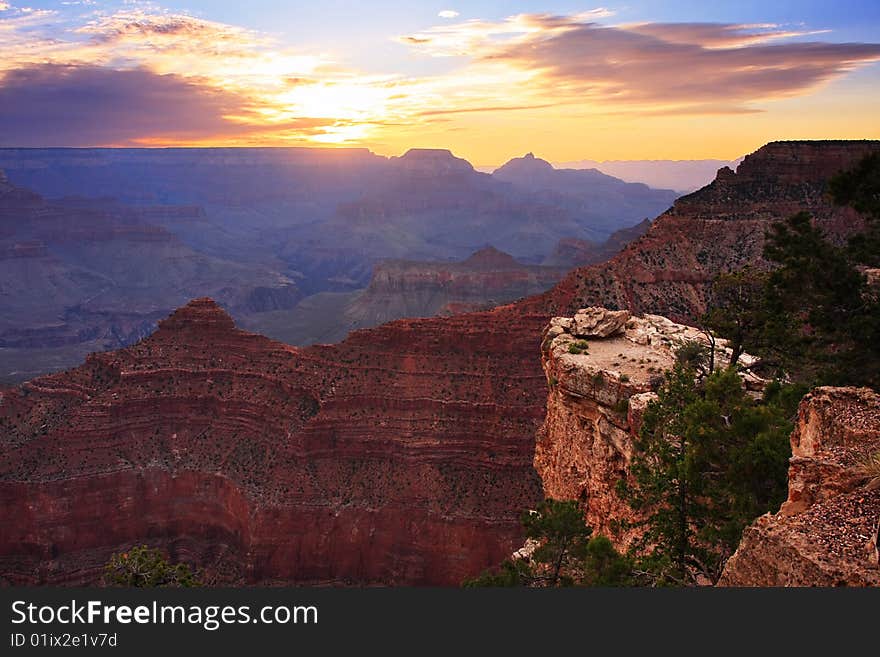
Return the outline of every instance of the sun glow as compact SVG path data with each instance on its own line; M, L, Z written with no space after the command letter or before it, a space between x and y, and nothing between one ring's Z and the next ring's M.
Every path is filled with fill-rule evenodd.
M387 56L382 62L351 60L331 44L298 47L261 31L174 12L146 3L82 14L72 4L29 12L12 8L0 14L0 88L22 108L0 118L29 128L33 144L41 140L40 121L21 98L29 92L35 109L46 109L45 93L55 93L63 105L69 98L89 136L70 145L306 143L364 145L390 155L414 146L443 146L481 163L501 162L517 152L535 149L557 161L576 160L588 154L598 158L666 157L735 157L773 138L880 137L880 127L871 111L880 101L880 85L876 85L880 43L833 42L825 29L794 29L769 23L671 23L615 22L614 12L602 8L572 15L520 14L493 20L460 17L454 9L442 10L436 23L407 34L378 34L372 43ZM118 102L113 129L101 127L109 95ZM72 129L70 140L85 132Z
M353 80L347 81L301 85L277 95L274 99L276 105L285 108L288 113L303 116L352 120L376 120L385 114L388 101L388 90L374 84Z

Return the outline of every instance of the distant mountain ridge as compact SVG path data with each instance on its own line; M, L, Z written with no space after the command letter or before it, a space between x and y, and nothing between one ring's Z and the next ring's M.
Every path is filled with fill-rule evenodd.
M459 262L489 243L524 265L540 265L564 239L600 244L610 236L664 210L671 204L674 193L625 183L604 175L557 171L545 163L541 187L476 171L469 162L443 149L411 149L399 157L385 158L364 149L252 148L97 149L0 149L0 167L8 169L0 187L22 215L7 222L0 237L4 315L0 322L0 377L15 381L76 363L86 352L123 346L152 331L157 319L193 296L211 295L243 326L265 330L274 337L298 334L274 325L280 311L289 311L307 297L322 320L338 316L352 295L368 287L375 268L384 261ZM556 281L541 275L539 285L520 287L500 295L486 288L482 297L475 290L464 299L449 298L455 311L485 307L491 301L505 302L544 290ZM438 312L432 305L385 298L391 314L368 312L373 322L394 318L402 308L418 314Z
M716 171L725 166L735 169L743 158L741 157L733 160L711 159L687 160L615 160L597 161L588 159L570 162L559 163L558 166L576 169L594 169L629 182L641 182L652 187L673 189L680 193L692 192L710 183L713 179Z

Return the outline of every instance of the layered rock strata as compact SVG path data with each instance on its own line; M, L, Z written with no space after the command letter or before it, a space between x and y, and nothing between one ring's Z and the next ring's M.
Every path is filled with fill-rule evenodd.
M541 492L531 462L534 434L542 414L523 389L535 386L516 373L525 368L517 356L535 343L515 322L507 323L510 335L491 331L492 314L453 325L436 320L430 333L402 320L377 332L361 332L340 345L299 350L235 328L230 317L209 299L199 299L172 314L152 336L127 349L91 355L82 367L3 391L0 400L0 509L0 577L9 584L94 584L111 553L137 543L156 545L230 583L300 582L305 583L458 584L463 578L501 560L520 539L518 511L536 504Z
M653 391L663 382L663 372L673 368L677 347L694 340L708 346L707 337L698 330L655 315L633 316L627 311L614 311L593 307L581 310L572 317L554 317L544 332L542 362L549 388L546 419L538 435L534 463L547 497L580 501L584 509L586 522L596 531L607 535L620 547L626 547L636 534L635 530L622 528L622 523L636 518L617 492L618 483L626 478L644 411L655 395ZM716 347L717 364L729 363L730 350L722 340ZM755 377L749 377L748 383L757 389L762 383ZM743 356L743 362L751 362L750 356Z
M880 395L866 388L836 388L822 387L813 391L801 401L795 429L791 436L792 456L789 471L789 496L778 513L763 516L745 530L738 550L728 561L719 583L723 586L880 586L880 556L878 552L878 532L880 528L880 430ZM867 464L874 460L873 469Z
M860 219L848 210L834 208L823 194L830 176L880 148L880 142L779 142L761 148L734 174L728 172L657 219L646 234L608 263L575 271L551 292L491 311L439 319L405 320L352 334L344 343L296 350L235 329L189 330L163 326L155 335L129 349L91 357L82 367L2 391L3 459L0 463L0 565L6 582L93 582L111 552L146 540L203 565L218 563L244 581L454 583L504 559L521 541L517 516L541 497L541 485L532 467L535 434L544 418L565 412L622 433L635 413L631 394L625 421L570 394L584 409L569 408L561 391L548 405L547 378L537 357L541 332L551 318L593 305L693 319L703 312L707 282L720 271L760 260L764 230L796 209L810 211L835 235L858 230ZM603 437L596 447L608 451L608 472L568 474L564 449L543 451L546 494L580 496L581 482L594 477L607 492L624 452ZM647 367L625 370L610 361L607 369L629 375L631 381L610 380L606 394L651 382ZM601 494L592 492L596 527L610 529L599 516ZM568 387L578 394L572 373Z

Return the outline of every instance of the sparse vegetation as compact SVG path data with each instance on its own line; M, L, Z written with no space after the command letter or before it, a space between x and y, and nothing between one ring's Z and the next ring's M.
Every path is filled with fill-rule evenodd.
M201 578L184 563L172 564L167 561L160 550L143 545L134 547L126 552L113 555L105 567L104 580L107 585L142 588L169 587L195 587L201 585Z
M648 405L630 469L632 482L621 482L618 493L646 517L638 524L645 532L634 548L641 583L652 585L685 585L716 581L724 564L737 545L744 527L760 514L776 510L787 494L790 421L803 390L790 394L783 386L775 385L759 403L747 395L736 372L730 369L714 372L701 381L693 368L678 362L658 392L658 400Z
M582 511L576 502L545 499L535 511L524 511L521 520L527 537L537 543L530 557L505 560L497 569L485 571L475 578L464 582L463 586L468 588L502 586L519 587L608 586L624 586L631 583L632 567L629 558L619 553L607 537L600 535L592 536L592 529L585 524Z
M570 343L568 349L569 353L574 354L579 354L586 353L589 348L589 344L585 341L582 340Z
M880 449L872 453L865 455L858 467L859 474L865 478L865 488L868 490L880 489Z

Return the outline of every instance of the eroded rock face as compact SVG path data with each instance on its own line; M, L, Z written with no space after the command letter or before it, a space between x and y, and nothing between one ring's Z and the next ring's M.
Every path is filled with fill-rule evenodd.
M778 513L763 516L745 530L740 546L725 567L718 585L737 586L834 586L841 585L880 586L880 567L877 550L877 533L880 526L880 489L871 489L862 467L863 459L880 449L880 395L866 388L824 388L813 390L800 404L797 423L791 438L793 454L789 471L789 496Z
M630 316L629 311L613 311L598 307L590 307L578 311L571 320L571 332L575 337L590 338L605 338L621 332Z
M656 396L653 391L663 380L662 372L673 368L677 347L689 340L707 344L707 338L698 330L655 315L632 317L625 311L616 312L594 307L578 311L572 318L554 317L543 334L542 361L549 388L546 419L538 435L534 464L542 480L545 497L579 500L584 505L586 522L597 532L606 534L621 548L627 547L636 534L636 530L620 528L620 522L635 520L633 512L617 493L618 482L626 477L635 442L646 407ZM615 327L606 337L583 340L584 329L579 327L579 317L599 318L587 324ZM723 342L717 346L718 363L722 365L729 359L729 350Z
M494 331L491 312L477 322L397 322L376 331L360 331L340 345L296 349L235 328L230 317L209 299L197 299L162 321L156 333L128 349L91 355L81 368L43 377L0 393L0 580L20 584L94 584L112 553L142 542L166 548L173 557L193 561L226 583L312 583L455 584L502 560L522 540L518 514L538 501L541 487L531 464L540 411L523 390L531 383L515 374L524 367L516 357L535 342L516 322L504 324L513 334Z
M834 142L827 144L770 144L759 151L794 154L816 166L796 170L772 157L753 157L754 167L741 186L719 180L656 220L647 234L608 263L575 271L552 292L491 311L440 319L404 320L353 334L343 344L296 350L242 331L219 332L212 341L163 329L135 347L90 358L84 366L2 392L3 454L0 463L0 565L8 582L91 582L113 550L145 541L196 556L206 566L219 554L229 554L245 581L455 583L501 561L522 543L518 515L541 497L541 485L533 468L536 432L547 414L548 426L569 424L559 414L607 428L624 423L607 411L617 385L633 387L626 424L633 427L644 408L641 373L625 383L613 377L601 404L583 397L551 390L537 354L541 332L550 319L594 304L693 319L703 311L705 284L720 270L759 260L763 232L796 205L843 231L859 227L851 212L833 208L822 194L827 177L880 147L879 142ZM612 439L602 438L595 449L609 451L607 473L569 472L578 443L547 443L540 461L548 494L577 499L588 477L608 489L623 460ZM170 502L148 515L130 501L148 493ZM319 412L303 420L299 404L288 406L289 389L299 391L291 399L317 400ZM240 509L233 517L204 506L206 496L223 508ZM603 528L598 495L593 493L597 529ZM230 486L229 493L189 493L219 490L218 477ZM758 189L746 179L758 179L762 168L766 183ZM659 329L640 339L664 341ZM563 359L552 356L561 382ZM111 475L126 481L105 483Z
M880 150L879 141L771 142L745 158L736 171L722 169L714 182L702 189L678 199L671 209L655 220L647 232L608 262L575 270L549 294L556 314L572 314L576 309L592 305L665 315L675 321L688 322L704 314L708 285L717 273L741 268L746 265L768 267L762 256L765 234L772 223L806 210L831 238L840 242L855 231L861 230L864 220L850 208L833 206L827 195L828 180L836 173L854 165L864 156Z

